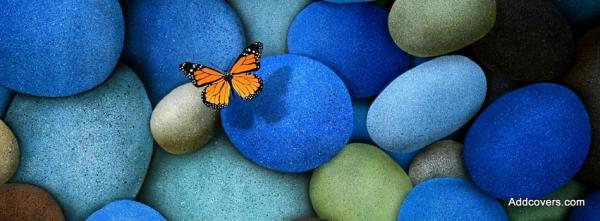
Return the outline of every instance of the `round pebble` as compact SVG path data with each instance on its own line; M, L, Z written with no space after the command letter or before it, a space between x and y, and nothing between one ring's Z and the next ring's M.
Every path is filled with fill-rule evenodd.
M252 101L243 101L239 99L233 99L229 107L221 111L222 126L236 148L244 155L261 166L278 171L289 172L302 172L311 170L323 164L333 158L349 140L353 128L352 124L353 120L351 102L348 91L338 76L326 66L314 60L299 55L281 55L262 58L261 69L255 73L262 78L264 90Z
M554 4L558 6L563 13L568 18L570 22L575 24L587 22L592 22L600 18L600 1L596 0L553 0Z
M318 218L312 217L311 217L309 218L303 218L293 220L295 221L324 221Z
M370 4L337 4L320 1L311 4L302 10L293 21L289 30L287 42L290 53L304 55L322 62L339 75L347 86L353 98L364 98L378 94L384 87L396 77L407 70L410 57L396 46L391 38L387 28L387 12L384 10Z
M368 144L353 143L348 145L330 162L316 169L312 176L309 190L312 206L320 218L331 221L376 220L380 221L395 220L402 200L412 187L409 179L405 172L389 157L382 151L376 147Z
M281 0L229 0L228 3L236 10L244 25L248 42L262 42L264 46L263 52L263 56L279 54L283 54L287 52L287 47L286 42L288 30L295 16L312 1L308 0L280 1Z
M184 154L192 152L200 148L212 138L215 132L217 125L218 111L204 105L201 99L201 95L203 88L196 88L193 84L189 83L178 87L164 97L157 105L153 111L150 123L150 127L155 141L166 151L172 154Z
M499 203L493 198L487 195L478 189L467 180L459 178L435 178L426 181L416 186L406 197L399 212L398 221L405 220L417 221L424 220L457 220L474 221L478 220L495 221L508 221L508 217Z
M473 45L473 51L480 62L495 74L506 76L514 80L531 81L539 81L553 79L565 73L571 64L573 56L573 38L568 22L552 2L547 0L497 0L497 13L496 24L489 34Z
M589 184L596 187L600 187L600 76L598 75L600 68L600 54L597 52L600 51L600 28L596 28L588 33L578 41L577 45L575 62L569 73L565 77L563 81L579 95L586 106L590 117L592 129L592 139L589 153L583 167L579 173L579 178Z
M308 174L287 174L271 171L254 164L246 159L237 151L233 147L224 135L218 135L201 150L187 155L176 156L168 154L160 149L156 151L149 173L139 197L141 201L155 208L163 214L167 220L227 220L236 221L259 220L290 220L301 217L309 217L313 215L307 191L309 180Z
M585 206L575 207L571 210L570 214L569 221L592 221L600 219L600 191L597 191L590 194L584 198L585 202Z
M567 220L569 212L572 207L563 205L561 206L508 206L508 203L505 203L505 209L511 221L530 221L534 220L545 221L560 221ZM585 187L581 184L575 181L571 181L553 193L543 198L543 200L553 200L551 201L560 200L563 204L565 200L579 199L585 193Z
M371 105L371 101L367 99L360 100L352 100L353 118L353 129L352 133L351 140L355 142L372 142L369 136L368 131L366 125L367 114L370 106Z
M374 0L326 0L324 1L335 3L341 4L352 3L356 3L369 2L376 1Z
M590 143L590 124L584 105L575 93L560 85L548 83L537 83L511 92L498 99L482 112L469 130L464 143L464 162L470 176L476 185L493 196L505 200L512 198L539 198L551 193L567 183L581 167L586 157Z
M15 93L11 90L7 88L0 86L0 119L3 119L6 109L7 109L14 94Z
M14 184L13 183L0 185L0 220L21 221L31 221L35 220L52 221L64 221L65 219L60 207L52 196L42 189L32 185L26 184Z
M0 16L3 20L0 35L2 42L2 53L0 53L0 84L21 93L52 97L73 95L90 89L97 86L107 79L117 64L123 47L124 37L124 20L119 1L31 1L26 3L14 0L2 1L0 9Z
M477 113L484 100L486 92L486 82L484 74L480 67L469 59L463 56L454 55L439 57L418 66L401 75L386 87L377 97L369 109L367 120L367 129L372 140L382 148L394 152L411 152L422 148L453 133L466 123Z
M30 183L45 189L53 195L61 205L68 220L83 220L99 207L116 199L135 197L140 188L145 176L152 153L152 139L149 127L151 106L141 81L132 70L121 64L105 83L91 91L73 96L61 98L47 98L18 94L10 106L5 120L19 139L21 162L12 182Z
M224 71L228 69L246 46L242 25L240 20L233 9L224 0L204 0L200 2L191 0L176 0L168 1L156 0L134 1L126 1L126 22L127 34L123 57L126 62L138 73L145 84L150 98L153 104L158 103L161 98L178 86L188 82L188 78L179 71L178 65L183 62L192 62L206 65L218 70Z
M0 120L0 185L7 182L13 175L16 171L19 163L19 147L16 138L13 133L10 129L4 122Z
M148 206L138 202L130 200L119 200L110 203L95 212L89 217L85 220L88 221L152 221L167 221L159 212Z
M443 0L431 0L427 1L417 0L396 0L393 5L389 15L388 24L389 30L393 39L398 46L411 55L422 57L441 55L458 50L480 39L492 29L496 16L496 4L495 0L455 0L451 1Z
M428 146L419 152L411 162L409 172L409 176L413 184L416 185L428 179L440 177L454 177L465 178L467 177L462 158L463 145L462 144L452 140L442 140Z

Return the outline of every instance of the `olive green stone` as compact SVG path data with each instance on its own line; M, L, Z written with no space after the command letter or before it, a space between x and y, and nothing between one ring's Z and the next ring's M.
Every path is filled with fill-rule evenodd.
M19 158L20 154L18 145L15 136L10 129L4 122L0 120L0 184L6 183L14 174L16 172L19 162Z
M309 193L313 207L320 218L331 221L363 221L367 220L388 221L395 221L402 201L412 187L409 177L389 156L375 146L364 144L355 143L346 145L344 149L333 159L313 172L309 188Z
M473 43L481 38L491 30L494 24L496 16L496 0L397 0L393 5L390 12L388 20L388 26L392 37L396 44L406 52L412 55L422 57L435 56L444 54L458 50Z
M533 206L508 206L506 202L504 206L511 221L559 221L566 220L569 212L572 207L562 206L541 206L537 207ZM572 200L581 199L581 197L585 192L585 187L577 181L571 181L561 188L548 196L543 198L545 200L560 200L562 204L564 199Z
M214 135L217 125L217 111L208 107L202 103L201 97L202 89L196 87L190 83L178 87L165 96L157 105L153 111L150 123L151 131L154 139L166 152L173 154L184 154L192 152L204 146Z

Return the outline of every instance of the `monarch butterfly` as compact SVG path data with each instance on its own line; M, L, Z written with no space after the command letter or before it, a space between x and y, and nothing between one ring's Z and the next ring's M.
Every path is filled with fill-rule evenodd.
M229 70L223 74L216 70L201 64L190 63L186 62L179 65L180 71L187 75L187 76L196 87L207 86L202 93L202 99L204 104L214 109L221 109L227 107L230 101L231 87L239 95L242 100L250 100L256 97L262 89L263 84L261 78L251 72L259 69L262 49L262 43L256 41L245 49L236 60Z

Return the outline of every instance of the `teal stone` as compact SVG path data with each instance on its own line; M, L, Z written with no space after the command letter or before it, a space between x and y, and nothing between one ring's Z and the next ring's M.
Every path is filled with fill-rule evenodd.
M229 140L223 135L218 135L199 151L186 155L172 155L158 148L155 155L146 181L139 196L140 200L161 212L167 220L220 220L237 221L260 220L287 221L313 215L307 191L310 177L306 174L285 174L265 169L244 158L231 144Z

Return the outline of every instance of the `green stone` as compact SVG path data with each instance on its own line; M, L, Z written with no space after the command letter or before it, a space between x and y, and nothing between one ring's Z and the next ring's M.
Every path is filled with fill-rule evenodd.
M571 207L561 206L541 206L537 207L531 206L508 206L506 202L504 206L511 221L557 221L566 220ZM585 187L577 181L571 181L561 188L548 196L543 198L543 200L561 200L561 204L565 199L574 200L579 199L585 192Z
M392 7L389 16L388 24L391 35L396 44L403 50L412 55L422 57L437 56L458 50L473 43L481 38L491 30L494 24L496 16L496 0L396 0Z
M375 146L355 143L347 145L336 157L326 164L316 169L313 173L309 188L309 193L313 207L320 218L331 221L361 221L365 220L396 221L401 202L412 188L411 181L405 172L386 154Z

